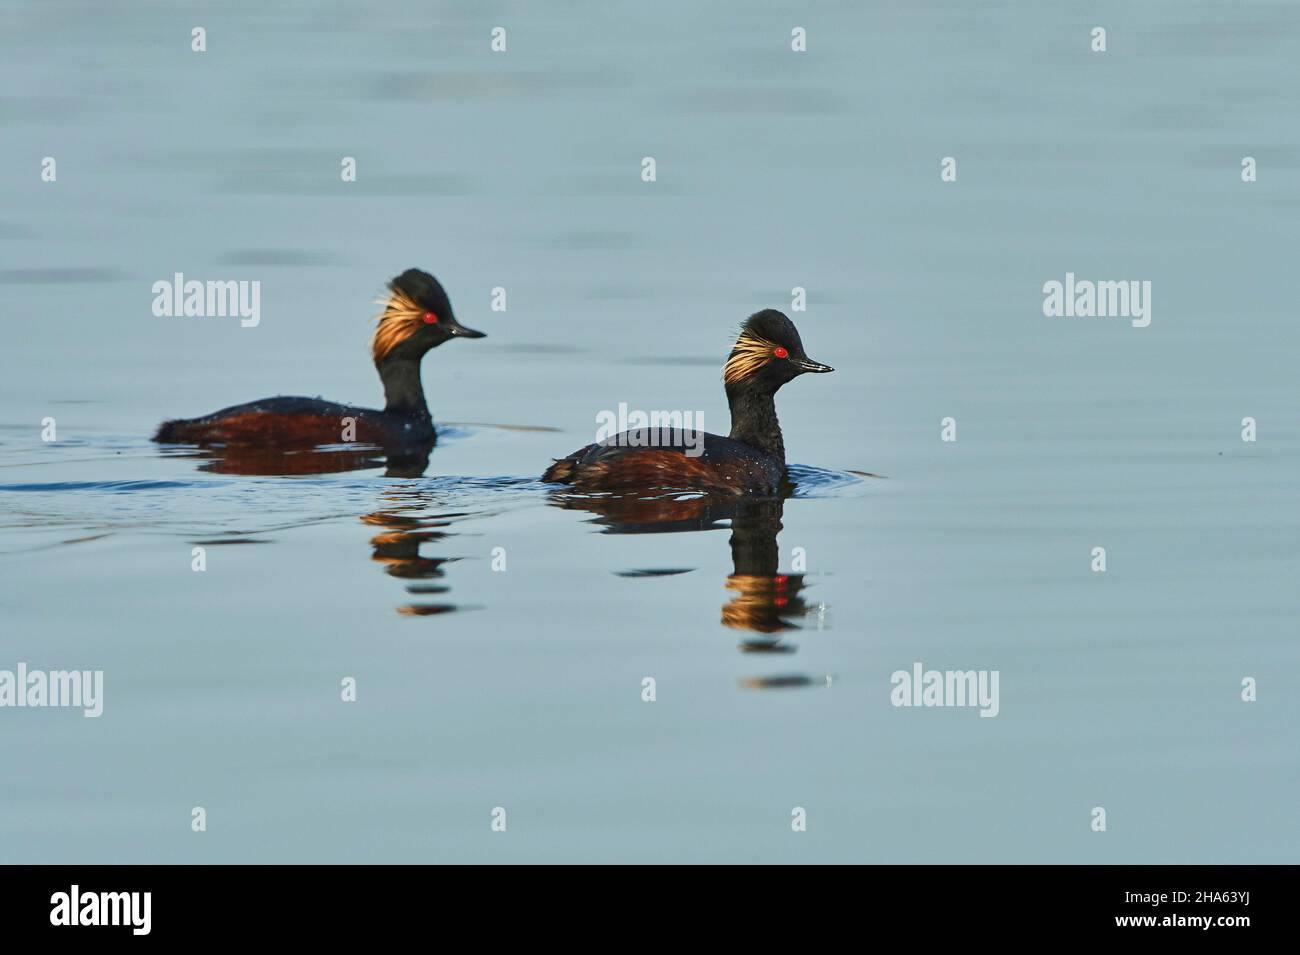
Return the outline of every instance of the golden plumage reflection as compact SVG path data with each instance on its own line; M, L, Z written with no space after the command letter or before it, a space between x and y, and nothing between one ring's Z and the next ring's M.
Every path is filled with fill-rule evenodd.
M447 565L459 559L452 557L430 557L421 552L422 547L443 541L452 534L444 529L451 526L451 520L428 516L426 495L414 489L392 489L383 495L391 506L360 516L362 523L383 529L370 539L372 560L382 565L386 575L407 581L406 590L413 595L436 595L448 593L451 588L444 582ZM436 616L462 609L455 604L443 602L417 601L398 606L397 613L407 616Z

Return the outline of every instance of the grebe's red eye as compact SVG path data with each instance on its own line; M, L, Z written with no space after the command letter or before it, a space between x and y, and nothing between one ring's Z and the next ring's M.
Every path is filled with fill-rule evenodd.
M779 346L775 348L773 354L778 358L783 359L787 358L789 354L786 348Z
M426 312L423 316L423 322L426 324L435 324L439 321L437 315L431 312Z

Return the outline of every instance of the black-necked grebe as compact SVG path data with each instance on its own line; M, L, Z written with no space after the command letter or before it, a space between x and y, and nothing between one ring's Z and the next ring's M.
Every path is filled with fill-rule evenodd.
M775 494L785 475L785 450L774 402L775 393L786 383L805 373L826 373L833 368L808 359L794 324L780 311L769 309L754 314L746 321L724 367L723 377L731 414L731 430L727 437L705 433L701 444L693 447L703 452L690 456L685 439L668 443L645 430L624 432L583 448L554 463L541 479L592 491L696 489L714 493L764 495Z
M384 448L390 455L420 455L436 444L436 431L424 397L420 373L420 361L428 351L453 338L483 338L485 334L458 324L444 288L432 275L417 269L410 269L390 281L387 300L372 339L372 356L384 388L386 402L383 411L333 403L319 398L275 397L229 407L203 417L164 421L153 438L156 442L278 450L355 442Z

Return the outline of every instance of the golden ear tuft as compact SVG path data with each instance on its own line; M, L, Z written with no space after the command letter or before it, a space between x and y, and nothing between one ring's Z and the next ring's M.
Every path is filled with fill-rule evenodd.
M777 345L749 331L744 331L738 339L724 367L724 383L731 384L751 376L756 373L773 358Z
M385 311L377 318L378 323L372 339L372 354L375 361L380 361L389 355L394 348L409 338L420 328L425 310L403 292L396 289L389 299L376 300L376 304L386 305Z

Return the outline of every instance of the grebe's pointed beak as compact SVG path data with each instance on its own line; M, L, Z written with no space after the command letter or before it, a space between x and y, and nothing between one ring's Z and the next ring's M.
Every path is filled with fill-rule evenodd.
M793 366L798 369L800 373L828 373L835 370L831 366L819 363L805 357L796 359L792 361Z
M453 319L444 326L452 337L461 337L475 339L486 337L486 333L463 326Z

